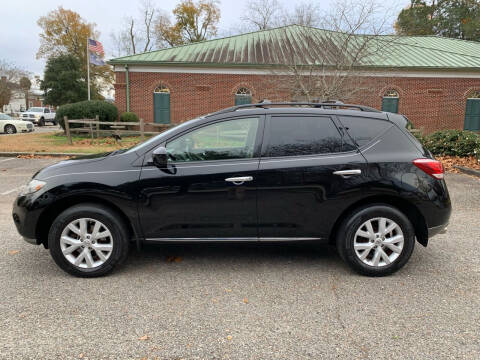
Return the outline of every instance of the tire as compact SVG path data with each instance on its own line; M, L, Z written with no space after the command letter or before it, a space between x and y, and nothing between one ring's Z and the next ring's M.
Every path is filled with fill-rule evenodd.
M10 124L6 124L4 128L4 132L8 134L15 134L17 132L16 127Z
M54 221L50 229L48 237L48 243L51 255L58 266L69 274L80 277L96 277L105 275L121 264L127 258L129 247L129 241L128 232L120 217L109 208L98 204L86 203L71 207L62 212ZM75 233L66 227L72 224L77 232L81 227L79 219L87 220L86 234L83 241L79 233ZM105 229L109 232L110 236L96 240L93 235L95 223L101 223L101 227L97 231L104 235ZM111 247L110 252L106 250L99 253L97 249L103 246L103 248ZM76 248L70 254L64 255L63 251L69 252L70 245ZM73 260L83 258L79 265L74 265ZM75 240L74 244L65 244L65 235L69 241ZM83 251L90 254L90 257L81 255ZM90 264L88 264L88 258L90 258ZM99 255L103 255L103 260Z
M337 249L340 256L351 268L362 275L373 276L385 276L394 273L405 265L409 259L413 251L415 243L415 231L409 219L399 210L386 204L373 204L355 210L342 224L339 229L336 241ZM382 219L386 219L385 223L386 231L397 225L391 232L385 235L380 231ZM367 225L369 221L371 228ZM403 236L403 243L400 242ZM365 257L362 261L361 257Z
M39 126L41 127L45 126L45 122L44 118L41 118L38 123Z

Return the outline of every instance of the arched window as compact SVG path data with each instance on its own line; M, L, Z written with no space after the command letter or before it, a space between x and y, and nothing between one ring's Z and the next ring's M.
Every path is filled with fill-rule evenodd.
M235 94L235 105L250 104L252 103L252 94L250 89L246 87L240 87Z
M468 97L470 99L479 99L480 97L480 90L476 90L471 92L470 93Z
M153 103L154 105L154 122L162 124L170 124L170 90L165 84L161 84L155 88L153 93L154 99Z
M399 94L396 90L392 89L389 89L384 92L382 100L382 111L390 112L394 113L398 113L399 103Z
M165 85L163 84L161 84L155 88L154 93L167 93L169 94L170 92L169 88Z

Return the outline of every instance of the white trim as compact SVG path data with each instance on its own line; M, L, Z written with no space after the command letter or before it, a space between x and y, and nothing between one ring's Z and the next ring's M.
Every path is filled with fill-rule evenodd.
M281 76L282 72L278 71L274 73L270 70L266 69L250 68L221 68L199 67L162 66L153 66L129 65L129 72L162 73L181 73L204 74L221 74L244 75L268 75L277 74ZM403 71L399 70L390 71L386 70L358 71L363 76L388 77L404 77L433 78L480 78L480 68L478 72L438 70L426 71L421 71L407 70ZM119 72L125 72L124 65L114 65L114 71ZM305 75L309 75L309 71L305 71ZM288 70L283 73L288 75ZM324 73L328 76L328 71Z

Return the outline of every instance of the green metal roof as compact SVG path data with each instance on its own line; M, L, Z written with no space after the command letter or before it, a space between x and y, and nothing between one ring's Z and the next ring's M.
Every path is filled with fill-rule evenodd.
M344 44L346 34L296 25L283 27L201 42L134 55L116 58L109 61L110 64L160 65L180 66L184 65L217 67L222 66L249 66L258 67L291 64L293 60L296 65L335 64L338 50L334 46ZM368 35L357 35L351 46L360 46L365 41L372 50L367 51L370 56L362 58L358 67L386 68L447 69L467 69L480 71L480 43L476 42L433 36L399 36L389 35L373 37ZM333 49L330 54L324 49Z

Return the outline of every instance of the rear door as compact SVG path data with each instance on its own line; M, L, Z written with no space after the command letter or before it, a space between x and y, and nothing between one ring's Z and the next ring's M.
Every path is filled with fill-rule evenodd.
M366 168L366 161L348 137L337 125L332 117L312 115L273 115L267 117L261 159L258 174L258 202L259 236L262 239L276 238L305 239L327 237L334 223L341 212L352 203L361 198L362 191L361 184L365 181L364 172Z

